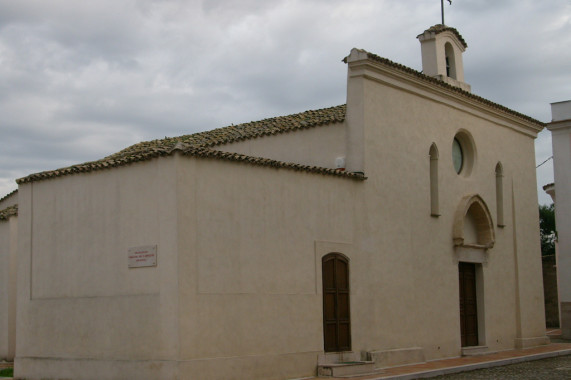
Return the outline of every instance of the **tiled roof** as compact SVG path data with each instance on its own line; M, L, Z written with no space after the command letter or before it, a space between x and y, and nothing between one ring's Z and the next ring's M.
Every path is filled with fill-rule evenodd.
M17 193L18 189L17 189L13 191L4 196L5 197L0 198L0 202L1 202L7 199L13 195Z
M468 46L466 42L460 34L455 28L451 27L441 24L437 24L424 31L432 32L436 34L439 34L444 32L449 31L455 34L458 39L466 49ZM422 35L421 33L417 38Z
M336 123L343 122L345 118L346 105L339 106L316 110L311 110L296 114L271 118L259 121L230 126L193 134L138 143L110 156L106 157L105 160L112 159L148 151L159 148L164 149L171 149L179 142L189 146L200 148L211 147L244 140L265 136L274 135L297 130Z
M218 145L265 136L274 135L297 130L343 122L345 118L346 105L342 105L334 107L304 112L292 115L272 118L256 122L252 122L183 136L138 143L100 160L71 166L65 168L33 174L15 181L19 184L79 173L84 173L121 166L158 157L170 155L179 150L184 155L202 158L210 158L241 162L265 167L281 168L362 180L367 178L361 173L350 173L335 169L297 164L227 152L219 151L211 148Z
M18 215L18 206L16 205L12 205L14 206L10 206L2 210L0 210L0 221L5 221L9 219L9 217Z
M526 115L510 109L479 96L473 94L458 87L450 85L443 81L426 75L421 72L379 56L364 50L360 50L367 54L368 59L389 66L398 70L415 76L421 79L438 85L449 90L453 91L462 96L467 97L480 103L483 105L505 112L513 116L515 116L525 121L525 122L534 124L540 129L544 128L546 124ZM343 62L347 63L347 57L344 57Z

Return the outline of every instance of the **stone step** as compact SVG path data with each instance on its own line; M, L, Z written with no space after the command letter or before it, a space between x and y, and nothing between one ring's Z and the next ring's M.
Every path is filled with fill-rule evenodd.
M331 377L349 377L370 374L379 372L375 370L373 361L354 361L352 362L346 362L334 363L322 364L318 365L318 376Z
M426 362L423 348L419 347L410 347L408 348L372 351L367 353L367 359L375 362L375 368L383 368L414 364L422 363Z
M477 356L491 354L497 352L491 351L490 352L487 346L469 346L467 347L462 347L462 356Z

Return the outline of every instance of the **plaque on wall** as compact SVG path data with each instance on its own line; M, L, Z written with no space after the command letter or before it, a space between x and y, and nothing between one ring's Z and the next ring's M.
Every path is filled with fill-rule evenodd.
M152 267L157 266L157 246L155 245L153 246L147 246L133 247L129 249L128 254L128 268L148 267Z

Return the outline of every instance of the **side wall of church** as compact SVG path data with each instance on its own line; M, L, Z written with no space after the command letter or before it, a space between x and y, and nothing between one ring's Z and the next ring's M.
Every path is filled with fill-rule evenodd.
M180 379L193 379L199 372L202 379L279 379L315 376L318 355L323 352L323 301L321 287L321 257L330 252L339 252L348 256L355 267L351 268L352 283L356 288L369 275L363 256L351 252L354 240L354 203L366 183L342 178L213 160L183 158L180 168L179 221L180 346L181 350ZM365 328L358 317L354 329ZM363 314L357 309L356 316Z
M175 358L177 353L177 280L176 193L175 157L170 157L113 169L69 176L20 185L19 194L19 252L18 315L15 376L28 379L61 378L169 378L174 368L162 360ZM128 252L130 248L157 245L157 266L129 268Z
M13 216L6 220L0 221L0 293L2 296L0 298L0 360L13 360L15 348L16 310L16 289L17 227L17 217Z

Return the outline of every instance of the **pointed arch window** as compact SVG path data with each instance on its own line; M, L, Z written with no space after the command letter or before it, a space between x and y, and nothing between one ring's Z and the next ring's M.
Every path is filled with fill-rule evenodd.
M437 217L440 215L439 210L439 202L438 179L438 150L435 143L433 143L430 148L429 152L430 162L430 194L431 212L431 216Z
M497 223L498 227L504 227L505 225L504 221L503 192L503 167L501 163L502 162L498 162L495 169L496 185L496 201Z

